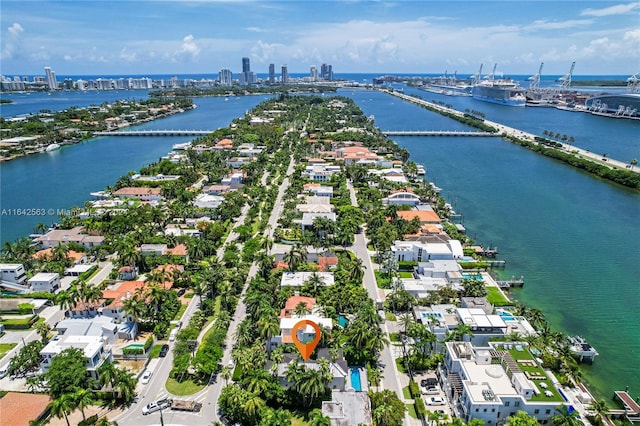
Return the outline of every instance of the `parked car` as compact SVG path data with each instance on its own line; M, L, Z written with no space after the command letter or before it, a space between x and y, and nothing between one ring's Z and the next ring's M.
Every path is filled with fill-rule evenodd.
M8 373L7 369L6 367L2 367L0 370L0 379L4 378Z
M181 296L185 294L186 290L187 289L182 288L178 290L177 295L178 296L180 297Z
M143 384L148 384L151 378L152 374L152 372L146 369L142 376L140 382Z
M426 395L431 394L438 394L439 392L439 388L435 386L428 386L426 387L421 385L420 387L421 393Z
M433 397L426 398L426 404L429 405L445 405L445 402L443 398L439 396L431 396Z
M169 350L169 345L165 344L163 344L160 351L159 356L160 357L165 357L167 354Z
M162 409L168 408L172 405L172 400L170 399L163 399L147 404L142 410L142 414L145 415L149 414Z

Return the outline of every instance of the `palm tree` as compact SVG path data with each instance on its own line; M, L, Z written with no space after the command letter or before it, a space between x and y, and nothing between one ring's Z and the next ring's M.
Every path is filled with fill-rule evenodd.
M52 401L50 406L51 414L59 418L64 417L68 426L70 426L69 420L67 415L71 413L75 405L72 398L72 394L63 394L58 398Z
M295 306L294 313L295 316L302 317L310 313L311 311L307 306L306 302L302 301Z
M263 399L256 395L252 395L244 404L243 408L248 418L253 418L258 415L258 414L266 405Z
M579 414L576 409L570 412L566 405L560 405L556 410L557 414L552 416L551 419L552 423L556 426L578 426L583 423L578 419Z
M308 407L312 404L313 400L319 396L325 390L325 385L322 372L319 370L305 369L298 383L299 392L303 395L303 400L308 401Z
M147 306L144 300L142 300L140 296L136 294L124 299L124 309L127 315L133 317L134 322L138 323L139 320L144 314L147 310Z
M56 304L60 305L61 310L66 311L71 308L75 306L77 301L75 293L70 290L62 290L58 292L55 296L55 300Z
M47 344L49 340L48 337L49 333L51 330L51 326L50 326L45 322L41 322L36 325L36 327L37 333L40 335L43 346Z
M280 323L275 313L264 315L259 319L257 324L260 335L264 338L266 342L267 352L269 355L271 344L271 338L280 332Z
M104 387L108 387L111 389L112 397L114 396L115 392L115 387L117 383L119 376L118 377L119 371L112 362L105 362L99 367L98 372L98 378L99 384Z
M330 426L331 422L330 418L323 415L321 410L316 408L312 410L309 414L309 418L308 423L309 426Z
M314 272L310 276L308 280L304 284L304 288L305 292L309 294L310 296L315 297L319 294L321 288L325 285L324 281L321 276Z
M78 388L72 396L73 401L76 407L80 409L82 414L83 420L87 420L86 419L84 411L84 408L92 404L93 400L92 393L89 389Z
M597 424L603 424L603 418L607 418L608 413L609 411L609 407L604 399L600 399L592 402L588 408L595 413L594 420Z
M225 382L225 386L227 385L232 376L232 371L230 367L226 366L223 366L221 370L221 377Z

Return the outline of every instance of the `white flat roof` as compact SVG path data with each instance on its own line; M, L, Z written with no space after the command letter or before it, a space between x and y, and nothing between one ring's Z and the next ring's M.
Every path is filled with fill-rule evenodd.
M59 274L57 273L52 273L40 272L38 273L28 280L28 282L49 282L58 278L59 278Z
M291 286L298 287L304 285L304 283L310 279L314 273L321 278L325 286L334 285L334 278L333 273L329 272L284 272L281 279L281 286Z

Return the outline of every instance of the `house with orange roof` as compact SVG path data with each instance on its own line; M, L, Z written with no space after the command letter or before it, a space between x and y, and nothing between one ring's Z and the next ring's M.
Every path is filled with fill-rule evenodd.
M273 271L286 270L289 268L289 264L287 262L283 261L276 261L272 270Z
M49 411L48 406L51 401L50 396L41 394L12 392L8 392L4 397L0 398L0 426L28 426L35 422L43 419Z
M85 253L79 252L72 250L68 250L66 253L66 257L72 260L75 265L80 264L85 262L87 258ZM35 259L43 261L48 261L51 257L53 249L52 247L37 251L32 257Z
M285 303L285 307L281 310L280 314L280 318L291 318L295 313L296 307L301 303L305 303L306 308L312 313L316 303L316 299L312 297L301 296L299 295L294 295L287 299Z
M397 211L397 215L398 217L411 222L414 218L418 218L421 225L430 224L437 224L441 223L441 219L435 211L431 210L406 210L402 211Z
M188 255L188 249L186 245L182 243L181 243L172 248L168 248L164 250L163 254L166 255L177 256L184 257L188 263L189 256Z
M233 142L231 139L225 138L216 143L213 148L213 149L217 150L232 149L233 147Z
M325 272L336 267L338 263L338 258L335 256L322 256L318 258L318 267L320 272Z

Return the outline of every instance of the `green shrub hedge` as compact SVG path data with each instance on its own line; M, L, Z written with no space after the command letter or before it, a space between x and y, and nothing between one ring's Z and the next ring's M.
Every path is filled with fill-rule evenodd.
M420 399L421 395L420 389L418 383L414 382L415 381L410 381L409 385L409 389L412 397L418 399Z

